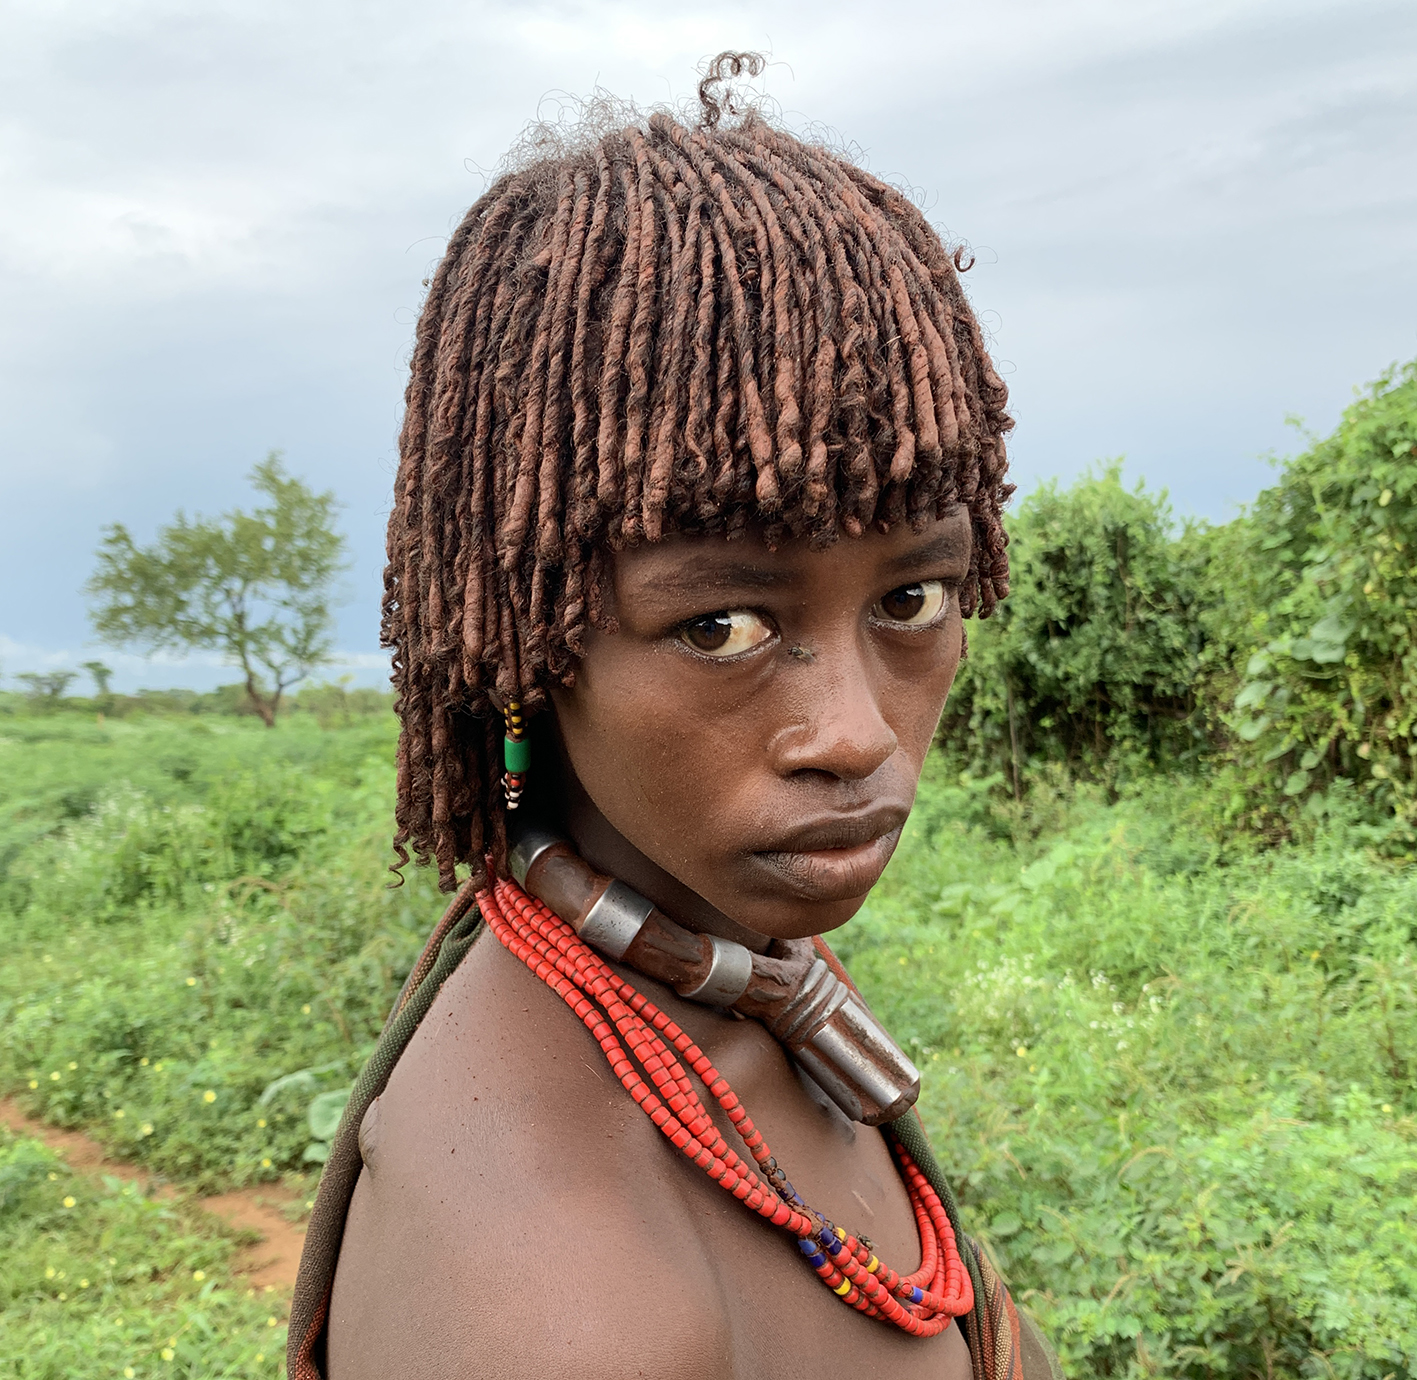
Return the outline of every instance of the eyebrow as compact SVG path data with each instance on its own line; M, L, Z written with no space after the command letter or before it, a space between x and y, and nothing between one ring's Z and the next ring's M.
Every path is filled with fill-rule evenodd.
M791 567L768 567L748 561L729 561L715 555L696 555L678 564L671 572L648 579L646 583L653 591L674 594L692 594L706 591L762 590L789 587L798 579L798 571ZM966 528L962 536L957 532L942 533L924 545L895 555L882 564L882 573L889 575L907 574L944 563L968 561L970 533Z
M668 574L651 578L645 582L654 590L675 593L697 593L705 590L768 589L789 586L795 581L794 570L765 567L745 562L730 563L711 557L696 557L685 561Z
M941 533L923 546L900 553L886 562L883 569L892 573L908 572L924 567L953 561L966 562L970 552L972 533L968 527Z

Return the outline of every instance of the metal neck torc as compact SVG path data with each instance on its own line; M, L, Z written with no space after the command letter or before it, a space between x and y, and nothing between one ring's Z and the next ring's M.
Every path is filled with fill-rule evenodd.
M858 992L835 974L811 939L776 941L767 954L755 954L737 942L688 930L622 882L595 872L563 838L539 829L528 829L515 841L510 854L511 871L519 884L569 924L583 941L603 956L673 988L680 996L708 1006L732 1010L763 1024L850 1120L873 1126L895 1120L914 1104L920 1088L920 1073L872 1014Z

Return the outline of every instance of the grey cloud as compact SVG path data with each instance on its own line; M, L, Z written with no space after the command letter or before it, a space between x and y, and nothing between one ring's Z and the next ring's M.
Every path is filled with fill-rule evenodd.
M724 45L772 48L768 86L791 120L816 119L854 141L875 171L908 179L942 227L980 249L969 283L1015 392L1015 468L1023 484L1126 451L1130 472L1171 487L1180 510L1221 518L1268 480L1262 452L1287 447L1286 412L1328 428L1356 384L1416 350L1417 10L1362 0L1243 0L1190 4L1116 0L894 5L883 11L841 1L761 4L541 3L183 4L135 0L80 6L21 0L0 21L0 492L3 672L84 643L82 586L101 524L120 519L145 533L177 507L213 511L244 501L244 473L270 446L283 446L294 469L340 492L355 556L342 643L373 656L382 535L408 343L425 273L482 179L547 93L607 88L651 103L692 91L694 62Z

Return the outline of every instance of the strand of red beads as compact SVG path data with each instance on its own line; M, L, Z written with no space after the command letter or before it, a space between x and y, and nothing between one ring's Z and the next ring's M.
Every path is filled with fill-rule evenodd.
M824 1284L848 1305L921 1338L936 1335L973 1307L973 1290L944 1207L922 1172L898 1143L894 1148L919 1229L922 1263L911 1275L901 1276L878 1260L869 1246L808 1207L794 1189L728 1083L682 1029L599 958L563 920L513 882L501 878L477 897L484 920L501 943L565 1001L591 1032L623 1087L670 1142L747 1208L797 1238L802 1253ZM685 1063L725 1112L753 1159L748 1163L728 1145L691 1083Z

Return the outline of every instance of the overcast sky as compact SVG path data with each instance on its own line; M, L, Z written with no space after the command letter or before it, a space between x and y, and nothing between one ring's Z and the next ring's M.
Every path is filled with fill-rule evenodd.
M98 654L121 670L120 687L229 680L218 667L154 665L92 646L81 591L103 523L121 520L145 538L177 508L213 512L247 501L246 472L269 448L282 448L293 471L339 494L353 557L338 643L362 681L380 680L376 605L405 366L423 280L453 226L525 122L598 85L647 103L685 97L702 58L725 47L761 47L775 59L764 81L790 123L829 125L875 171L916 187L936 224L979 254L966 283L1014 394L1014 475L1023 487L1125 453L1129 474L1170 490L1177 512L1224 520L1270 480L1265 453L1296 448L1286 414L1327 431L1357 386L1417 350L1417 5L1356 0L1001 0L868 4L813 0L550 3L425 0L0 0L0 674L69 665Z

